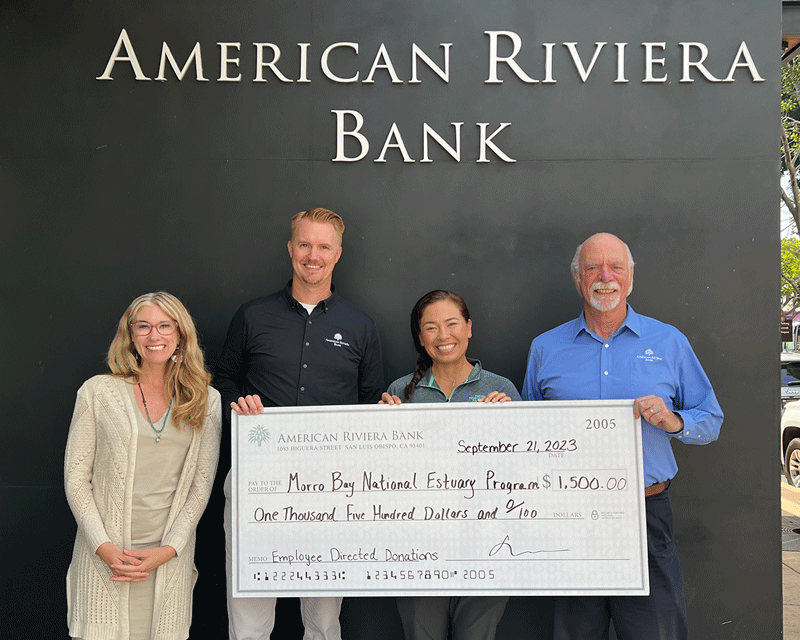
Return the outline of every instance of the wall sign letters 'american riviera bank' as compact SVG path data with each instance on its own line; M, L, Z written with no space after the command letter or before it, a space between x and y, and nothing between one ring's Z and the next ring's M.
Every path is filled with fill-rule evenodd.
M643 84L692 83L697 80L724 84L739 81L764 82L745 40L724 56L712 54L703 42L640 42L598 42L588 45L572 42L545 42L523 50L523 39L514 30L483 31L487 39L484 84L491 85L512 82L540 86L578 80L582 83L600 76L611 85L637 81ZM281 61L281 46L268 42L253 42L243 50L241 42L216 42L214 57L218 64L214 74L216 82L240 83L247 77L254 83L308 84L314 81L369 85L381 82L393 85L420 85L424 82L450 83L452 43L439 43L437 52L430 55L414 42L403 56L410 56L410 65L404 78L398 72L398 53L389 51L384 43L365 54L358 42L343 41L327 44L318 54L310 42L297 43L298 55L291 64ZM166 40L162 42L157 73L145 72L134 44L123 28L98 80L113 80L119 65L129 66L137 81L182 81L193 67L195 81L208 82L201 43L197 41L181 67ZM366 158L370 148L369 139L361 132L365 117L356 109L332 109L336 128L336 151L333 162L356 162ZM477 163L488 163L491 156L509 164L517 161L500 147L496 137L512 123L478 122L479 135ZM461 162L461 122L450 122L454 135L452 144L425 122L422 127L423 152L420 162L432 162L428 146L432 140L457 162ZM386 162L386 154L391 148L407 163L414 163L396 123L392 123L380 153L373 162Z

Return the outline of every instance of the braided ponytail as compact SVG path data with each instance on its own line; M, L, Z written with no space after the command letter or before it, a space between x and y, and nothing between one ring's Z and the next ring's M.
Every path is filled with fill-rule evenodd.
M432 363L431 359L426 353L424 358L421 354L417 360L414 374L411 380L404 390L404 396L406 400L410 400L415 391L417 385L430 367Z

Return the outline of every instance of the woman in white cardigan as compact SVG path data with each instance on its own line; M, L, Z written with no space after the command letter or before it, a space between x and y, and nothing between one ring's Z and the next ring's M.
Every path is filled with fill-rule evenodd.
M177 298L165 292L155 292L135 299L121 318L107 357L110 374L96 376L85 382L79 390L68 438L65 459L65 485L68 502L79 526L67 578L68 620L70 637L87 640L186 640L190 632L192 593L197 574L193 561L196 527L210 496L219 454L221 411L219 393L207 385L210 381L191 316Z

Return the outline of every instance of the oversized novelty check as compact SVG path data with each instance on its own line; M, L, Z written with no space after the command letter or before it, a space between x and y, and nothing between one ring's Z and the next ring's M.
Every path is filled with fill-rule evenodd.
M632 401L533 402L381 405L272 408L257 416L232 416L233 590L235 597L291 596L496 595L644 595L648 593L647 554L640 422L633 417Z

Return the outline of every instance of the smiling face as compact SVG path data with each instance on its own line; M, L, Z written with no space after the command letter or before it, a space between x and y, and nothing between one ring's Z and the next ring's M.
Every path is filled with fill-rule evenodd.
M288 245L288 251L291 259L293 270L293 284L310 290L321 289L330 290L333 270L342 253L341 240L332 224L306 219L301 219Z
M157 305L144 305L134 315L131 325L131 333L134 346L140 357L140 366L144 370L150 367L163 367L174 353L178 345L180 335L180 331L177 327L174 319L169 316ZM152 327L148 335L137 335L135 329L137 323L148 323ZM158 326L170 322L175 328L172 334L164 336L159 333Z
M442 300L429 304L424 310L420 319L419 341L435 364L448 365L456 364L464 359L469 344L469 340L472 336L471 332L472 322L463 317L459 308L455 303L449 300Z
M586 305L600 312L608 312L618 309L619 305L625 306L627 297L631 292L633 284L633 269L624 243L611 234L599 234L587 240L582 246L577 272L573 274L576 285Z

